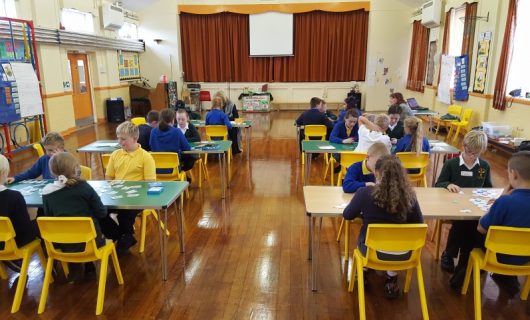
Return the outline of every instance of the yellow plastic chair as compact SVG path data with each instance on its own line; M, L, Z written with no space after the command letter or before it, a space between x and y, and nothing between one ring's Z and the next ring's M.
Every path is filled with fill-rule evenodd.
M215 139L215 138L219 139L220 138L225 141L228 140L228 129L226 126L222 125L209 125L205 126L205 133L208 141L211 141ZM230 179L231 173L231 166L230 166L232 158L232 154L231 147L228 152L228 176ZM207 154L205 154L204 164L206 167L207 163Z
M92 180L92 172L91 168L81 165L80 166L80 177L85 180Z
M309 140L315 140L315 138L319 138L322 141L326 141L327 129L328 128L324 125L305 125L304 128L304 140L308 141ZM324 171L324 179L326 178L328 169L330 164L328 156L328 153L324 153L324 159L326 166L326 167ZM305 163L305 155L303 151L302 153L302 164L304 167Z
M463 107L459 105L449 105L447 112L447 114L457 117L461 117ZM444 120L440 118L436 118L437 124L437 125L435 133L437 136L441 125L447 128L449 127L451 123L458 121L459 120Z
M139 253L143 253L145 249L146 224L147 218L152 215L155 220L159 222L161 228L164 229L164 225L163 222L159 221L158 215L156 211L152 209L144 209L141 214L141 228L139 249ZM102 154L101 156L102 164L105 173L107 167L110 160L110 154ZM171 234L167 229L166 231L167 237ZM177 165L178 167L178 162ZM158 175L157 178L158 180Z
M37 142L32 145L34 150L36 151L39 158L45 155L45 154L42 144Z
M421 170L417 173L409 173L408 175L410 182L423 182L423 187L427 187L427 181L426 177L427 167L429 164L429 152L421 152L418 156L416 152L399 152L395 154L400 160L405 169L417 169Z
M526 280L520 295L521 300L527 300L530 289L530 263L523 265L511 265L500 263L497 259L497 254L506 254L520 256L530 256L530 228L518 228L498 226L491 226L488 231L485 242L486 252L479 248L473 249L470 255L470 259L466 270L466 274L462 288L461 293L466 295L472 273L473 271L474 298L475 319L481 319L481 303L480 270L506 275L517 276L527 276Z
M459 136L459 135L461 128L466 128L466 130L469 125L469 122L473 113L473 109L465 109L462 114L462 117L461 121L457 121L450 123L450 129L446 137L446 141L450 141L450 137L453 132L453 137L452 142L455 143Z
M425 243L427 228L427 224L371 224L368 226L365 243L368 249L364 257L357 247L354 251L354 257L353 266L350 274L348 291L352 293L355 283L355 277L357 273L359 309L359 316L362 320L366 319L365 306L363 268L369 268L377 270L390 270L394 271L407 270L403 292L407 293L410 288L412 273L412 269L416 269L417 278L422 314L424 319L429 319L427 304L425 293L421 262L421 251ZM381 260L378 255L382 252L411 252L410 257L405 260L395 261Z
M111 257L118 282L121 286L124 283L116 252L115 247L113 242L108 242L102 247L98 248L96 244L96 233L92 218L88 217L38 217L37 221L48 255L46 270L38 310L38 314L42 314L45 309L49 286L52 274L54 260L72 263L80 263L91 262L101 260L99 278L98 292L96 308L96 315L100 315L103 311L103 307L107 275L108 263L109 257ZM64 252L54 246L58 243L63 244L68 244L85 243L85 248L83 252ZM69 270L65 270L66 275Z
M28 269L31 257L35 252L38 254L42 267L45 268L45 258L40 243L40 239L36 239L20 248L16 245L15 238L16 234L12 224L8 217L0 217L0 242L5 243L4 247L0 252L0 261L5 261L22 259L22 264L20 273L11 310L11 314L18 312L24 292L28 273ZM0 277L5 280L9 277L2 263L0 263Z
M147 123L145 118L143 117L134 117L136 118L132 118L131 121L134 124L138 126L142 124L146 124Z

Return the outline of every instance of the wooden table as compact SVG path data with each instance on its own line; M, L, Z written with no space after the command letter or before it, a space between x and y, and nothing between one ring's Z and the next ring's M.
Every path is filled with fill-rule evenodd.
M312 260L312 273L311 278L313 291L317 290L316 278L318 262L318 250L320 242L322 222L323 217L341 217L344 209L341 205L349 203L354 195L352 194L344 193L341 187L319 186L304 186L303 189L306 215L308 216L308 255L310 260ZM443 188L414 188L417 196L424 219L472 220L477 220L486 213L480 209L469 201L470 198L474 197L472 191L477 188L462 188L463 194L452 193ZM315 221L316 217L321 218L316 241L314 235ZM494 189L498 196L502 193L502 189ZM461 210L469 210L469 212L462 212Z
M507 143L501 143L499 140L495 139L488 138L488 145L494 149L498 150L505 153L510 156L517 151L517 147L515 147L513 143L510 141Z
M242 122L231 121L231 123L232 127L241 128L245 129L246 133L245 134L246 141L247 155L247 160L250 160L251 139L252 129L252 120L245 120ZM206 127L205 121L203 120L190 120L190 121L194 126L199 127Z
M172 181L166 181L158 182L163 185L164 189L162 193L155 195L148 195L147 190L150 182L146 181L124 181L121 183L115 183L115 181L87 181L96 191L103 189L116 191L124 197L113 200L113 196L105 192L98 192L102 201L103 205L109 209L127 209L134 210L153 209L157 211L161 220L160 211L164 210L164 227L158 227L161 247L162 275L163 281L167 280L167 237L166 232L167 226L168 208L174 204L178 223L180 242L180 252L185 253L184 242L183 211L182 205L177 211L177 199L181 196L188 186L188 182ZM31 187L36 190L29 194L23 194L27 207L42 207L43 203L40 191L47 183L52 183L54 180L44 180L44 182L38 182L38 180L28 180L8 185L9 189L21 191L26 188ZM135 186L137 185L141 186L137 189L139 197L126 197L121 187Z

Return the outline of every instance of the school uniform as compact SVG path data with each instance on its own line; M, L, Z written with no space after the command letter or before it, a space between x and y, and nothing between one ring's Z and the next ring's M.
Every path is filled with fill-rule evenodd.
M358 124L355 124L353 128L350 129L346 127L345 122L343 121L338 121L334 126L332 131L330 135L330 142L342 144L343 139L352 138L355 140L353 141L358 141L358 131L359 129Z
M343 121L347 111L345 108L344 110L340 111L338 118L338 121ZM354 108L354 109L357 113L358 117L362 116L362 111L360 109Z
M411 134L407 134L401 139L397 142L396 147L394 151L394 153L403 152L411 152L412 148L412 138L413 138ZM428 139L425 137L423 137L422 142L422 152L430 152L430 145Z
M200 142L201 138L199 133L197 129L192 123L188 122L184 128L180 128L177 123L173 126L178 129L182 132L189 143L196 142Z
M142 124L138 126L139 131L139 135L138 142L144 150L149 151L151 151L149 141L152 129L154 128L147 124Z
M26 203L21 193L17 191L8 189L4 186L0 184L0 216L6 217L10 219L16 235L14 240L19 248L29 243L37 238L37 233L32 222L31 221L27 209ZM0 250L4 248L4 243L0 243Z
M367 182L371 182L375 183L375 176L368 168L366 164L366 160L352 164L348 169L342 185L343 192L348 193L352 193L358 191L356 190L362 187L365 187Z
M14 182L17 182L30 179L35 179L42 175L42 179L54 179L49 167L49 163L50 157L48 154L45 154L36 161L33 166L24 172L19 174L14 177Z
M474 164L470 168L466 165L461 155L445 162L435 185L435 187L447 188L448 184L454 184L462 188L491 188L492 186L489 164L484 160L477 158ZM446 248L443 254L455 258L460 253L457 269L466 268L471 250L475 245L477 232L476 230L478 221L474 220L454 220L448 235Z
M386 134L388 135L390 139L395 139L399 140L399 139L403 138L404 134L404 130L403 123L400 119L394 126L390 126L390 124L387 130L386 129Z
M359 136L358 144L355 150L357 152L367 152L371 145L378 142L383 143L390 151L391 145L390 138L382 133L378 131L373 131L369 129L364 125L359 126L358 136Z
M207 114L205 120L205 124L208 125L224 125L229 129L233 128L228 117L224 112L219 109L211 109Z
M297 126L316 125L323 125L327 127L327 132L326 139L328 139L329 135L333 128L333 124L326 115L327 114L320 112L317 108L312 108L305 111L297 118L295 122ZM301 142L305 137L304 130L302 129L300 130L299 145L301 151Z
M159 128L152 129L150 140L150 144L153 152L173 152L178 153L181 164L181 168L184 172L190 170L193 166L196 159L188 158L184 159L181 151L189 151L191 148L187 140L180 130L174 127L168 127L169 130L163 131Z

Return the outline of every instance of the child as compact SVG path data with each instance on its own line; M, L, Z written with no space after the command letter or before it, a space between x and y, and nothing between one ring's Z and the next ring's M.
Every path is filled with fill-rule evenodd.
M126 121L119 125L116 130L118 141L122 148L113 152L110 158L106 171L106 176L113 180L146 181L152 181L156 180L156 176L154 159L147 151L143 150L137 142L139 135L139 131L137 126L130 122ZM117 250L118 254L123 254L132 246L137 242L134 236L134 229L133 227L136 216L140 211L136 210L113 210L117 215L119 226L118 232L114 232L112 226L107 223L101 223L103 233L113 240L117 240ZM108 222L108 218L104 221Z
M344 101L346 105L345 106L344 110L342 110L339 114L338 121L343 121L347 111L349 110L353 110L356 112L357 116L358 117L362 115L362 113L360 109L356 108L356 104L358 103L355 96L348 96Z
M354 109L348 109L343 121L339 121L335 124L330 136L330 142L334 143L343 144L351 144L355 143L358 139L358 127L357 123L358 117L357 111ZM340 164L340 154L335 154L332 155ZM340 165L335 168L335 173L339 173L341 169Z
M181 164L181 170L186 171L192 169L194 162L198 159L184 156L181 151L188 151L191 149L189 144L184 135L180 130L174 127L175 113L172 109L163 109L160 113L160 119L158 127L153 129L151 133L150 141L151 148L153 152L173 152L178 153Z
M213 98L211 110L207 114L205 120L205 125L225 125L229 129L233 128L228 117L221 109L223 105L222 97L217 96Z
M201 138L199 133L196 127L189 121L189 117L187 111L183 109L177 109L176 115L176 119L177 123L174 126L182 132L186 138L188 142L200 142Z
M372 223L394 223L398 224L407 223L422 223L423 219L422 214L413 189L409 183L407 175L399 159L392 155L387 155L380 158L375 165L375 175L377 182L374 186L363 187L358 189L350 203L345 209L343 213L344 219L351 220L361 216L363 223L359 235L357 243L359 249L364 256L366 252L365 239L368 225ZM387 271L384 293L387 298L397 298L399 294L399 287L397 283L397 273L392 271Z
M392 144L396 144L398 140L404 136L404 132L403 123L400 119L402 111L401 106L390 106L388 110L389 122L389 126L387 130L386 129L386 133L390 138Z
M477 229L481 234L486 234L490 226L502 226L526 228L530 228L530 216L527 211L530 200L530 151L522 151L513 155L508 162L508 175L509 185L506 189L504 194L496 200L490 209L479 221ZM519 284L517 276L508 276L497 274L492 274L492 278L498 281L505 283L509 292L515 294L519 289ZM500 263L515 265L523 265L530 262L530 257L503 255L499 254L498 259Z
M13 177L8 178L7 181L8 184L25 180L38 178L41 174L43 179L52 179L54 178L50 172L48 164L51 157L55 154L64 151L64 139L59 133L55 132L49 132L42 140L41 142L45 151L45 155L39 158L35 164L29 169L24 172Z
M19 248L29 243L37 238L37 233L29 216L24 198L20 192L14 190L10 190L5 187L8 177L10 169L9 163L6 157L0 154L0 216L9 218L13 226L16 235L14 240ZM5 265L17 272L20 272L20 263L13 261L3 261ZM4 249L4 243L0 243L0 250Z
M91 217L93 221L96 232L96 237L95 241L98 246L102 246L106 243L103 238L99 221L101 219L110 220L108 225L112 224L116 233L118 227L113 220L108 217L107 211L95 190L85 181L79 178L80 172L80 167L77 159L71 154L65 152L61 152L54 155L49 161L50 170L57 179L51 184L46 185L42 191L43 205L45 216L66 217ZM66 252L78 252L84 250L84 244L60 244L61 249ZM80 265L74 264L68 280L73 281L79 277ZM95 275L95 268L93 262L85 263L85 275L90 276Z
M151 151L150 144L149 146L149 141L152 129L158 127L159 118L159 114L157 110L152 110L148 112L146 118L147 124L142 124L138 126L139 132L139 137L138 141L143 149L147 151Z
M394 152L416 152L418 156L422 152L430 152L430 147L429 142L427 138L423 136L422 121L415 117L408 117L404 122L405 136L397 142Z
M490 166L486 161L479 158L482 153L487 149L487 137L484 132L472 130L466 134L463 141L464 151L460 156L446 161L436 182L435 187L447 188L450 192L459 193L461 188L492 188L490 172ZM474 234L477 227L477 221L471 220L460 220L458 221L452 221L452 226L449 232L445 251L442 253L441 262L441 269L450 272L455 272L449 283L453 289L458 290L462 285L469 256L474 244L474 237L468 236ZM460 254L457 267L455 268L453 259L457 257L460 251Z
M333 124L325 114L326 110L326 105L325 101L317 97L313 97L310 101L310 109L305 111L299 116L295 122L297 126L314 125L326 125L328 136L333 128ZM299 140L300 149L301 151L301 141L305 138L303 130L300 130L300 142Z
M375 163L382 157L390 154L386 145L378 142L371 145L368 150L366 159L362 161L352 164L348 169L342 185L343 191L346 193L353 193L362 187L375 185L375 175L373 175Z
M223 111L227 116L230 121L234 121L236 118L240 118L235 104L225 95L223 91L219 91L215 93L214 97L220 97L222 100ZM228 135L229 139L233 142L232 145L232 153L233 155L241 153L242 148L242 144L241 129L237 127L233 127L229 129Z
M390 138L387 136L385 134L389 124L389 117L383 113L376 115L373 123L365 116L370 116L368 115L359 117L359 121L360 125L358 135L359 133L359 142L355 150L357 152L367 152L367 151L371 145L377 142L380 142L386 145L390 151L391 145Z

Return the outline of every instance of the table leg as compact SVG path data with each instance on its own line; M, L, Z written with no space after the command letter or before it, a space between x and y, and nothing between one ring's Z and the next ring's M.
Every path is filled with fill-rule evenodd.
M167 266L167 259L168 249L167 251L168 243L167 229L168 227L167 221L168 219L168 210L167 207L164 211L164 227L162 231L163 231L163 240L164 244L163 249L164 250L163 255L163 280L167 280L168 275Z
M247 160L250 161L250 155L251 143L251 139L252 127L248 127L247 130Z
M317 238L316 249L315 248L315 244L312 245L313 252L312 267L312 291L317 291L317 278L316 280L317 275L318 257L320 244L321 236L321 232L322 222L323 218L321 216L319 223L317 234Z
M184 239L184 228L183 223L184 219L183 206L183 202L179 201L180 205L177 205L177 201L180 199L177 199L174 203L174 207L175 213L177 216L177 222L178 224L179 236L180 252L183 253L185 252ZM178 198L182 199L184 193Z
M432 187L436 186L435 185L437 172L438 170L438 166L440 155L441 154L438 153L434 154L433 164L432 179Z
M159 231L160 251L161 261L162 280L166 282L167 278L165 274L165 267L164 260L165 252L164 247L163 232L165 232L165 226L167 225L164 225L164 228L160 228L162 227L160 226L157 228ZM160 212L160 210L156 210L160 220L161 217Z
M219 159L220 172L221 186L221 198L224 199L225 197L225 173L223 164L224 158L224 152L223 154L219 153L218 155Z
M310 214L308 217L308 260L312 260L312 248L313 230L313 223L314 219Z
M312 158L312 154L308 152L305 152L305 176L304 185L309 185L310 181L311 162Z

